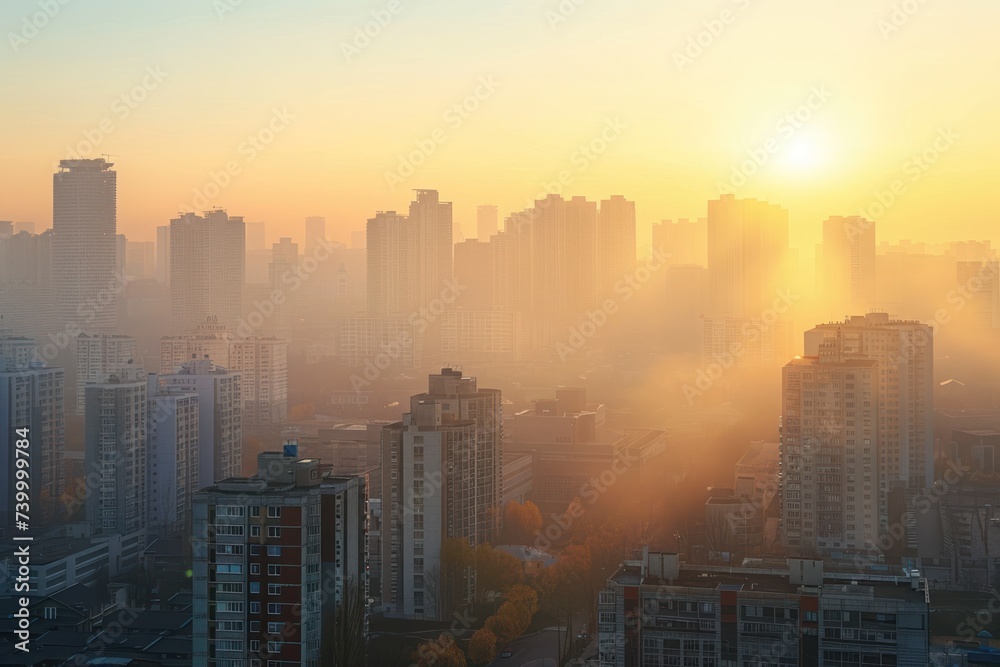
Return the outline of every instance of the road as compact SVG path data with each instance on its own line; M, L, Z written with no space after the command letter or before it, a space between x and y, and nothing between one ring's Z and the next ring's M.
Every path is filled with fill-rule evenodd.
M544 630L536 634L522 637L510 643L506 648L512 651L512 656L508 658L497 657L490 665L494 667L526 667L530 665L534 667L556 667L559 647L556 629L552 628Z

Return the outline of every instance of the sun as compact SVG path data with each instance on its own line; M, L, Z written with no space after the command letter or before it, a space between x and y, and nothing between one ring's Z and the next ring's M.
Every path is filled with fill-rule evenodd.
M784 162L787 167L799 171L816 169L824 163L826 155L823 146L815 138L807 137L793 138L784 152Z

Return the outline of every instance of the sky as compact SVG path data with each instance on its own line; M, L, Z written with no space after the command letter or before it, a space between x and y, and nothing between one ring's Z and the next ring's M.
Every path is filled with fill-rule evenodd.
M305 216L325 215L330 238L344 242L378 210L406 210L413 188L438 188L467 236L475 236L475 206L495 203L506 216L548 190L600 199L619 193L636 201L641 241L654 221L705 216L706 202L724 190L777 203L790 210L791 242L811 256L824 217L868 211L876 219L879 240L989 238L997 224L988 205L998 184L1000 65L994 37L1000 8L996 0L811 0L630 0L336 0L100 0L5 0L0 7L0 218L51 226L51 175L59 158L110 155L118 174L118 227L132 240L148 240L180 210L219 207L267 225L269 241L288 235L301 239Z

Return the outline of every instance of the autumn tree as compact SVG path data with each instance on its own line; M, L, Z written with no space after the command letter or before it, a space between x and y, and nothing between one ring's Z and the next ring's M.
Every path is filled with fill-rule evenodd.
M505 507L503 528L507 544L530 544L542 526L542 518L538 507L531 501L526 501L523 505L515 501L510 501Z
M505 602L501 605L496 614L488 618L484 627L492 632L500 645L505 645L523 635L529 627L534 616L538 609L538 596L534 590L524 585L519 585L511 588L507 593Z
M481 544L476 548L475 553L476 580L478 597L481 602L487 601L490 594L503 594L523 580L523 571L520 562L513 555L493 548L488 544Z
M538 595L536 591L528 586L522 584L512 587L507 593L505 597L506 601L526 611L527 615L532 618L538 610Z
M468 656L474 665L485 665L491 663L496 657L498 650L498 638L492 631L485 627L475 632L471 637L468 648Z
M567 548L556 563L540 571L535 580L541 605L551 613L561 626L564 622L567 631L560 648L560 664L569 653L574 634L573 619L576 612L582 607L591 605L594 601L590 594L590 575L591 567L589 550L584 546L574 545Z
M423 642L414 651L411 658L418 667L466 667L467 663L465 656L462 651L456 644L453 637L447 633L442 633L437 639Z

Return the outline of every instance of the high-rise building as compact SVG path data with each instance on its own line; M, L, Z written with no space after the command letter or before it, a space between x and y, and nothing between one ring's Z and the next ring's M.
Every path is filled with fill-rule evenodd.
M880 472L879 493L884 506L891 486L900 483L910 494L929 487L933 481L933 377L934 353L933 330L929 325L916 321L890 319L886 313L870 313L863 316L853 316L842 321L820 325L806 332L804 338L804 354L815 356L829 354L835 359L872 358L879 362L878 397L884 418L878 420L880 450L878 463Z
M85 386L92 383L106 383L112 375L119 375L127 368L142 367L137 340L133 337L117 334L82 334L76 338L76 359L77 363L76 382L76 412L84 415L86 402Z
M828 354L796 358L783 368L783 398L781 432L781 513L783 542L789 552L807 555L846 550L867 551L879 543L879 460L882 447L878 424L886 419L878 394L879 374L878 361L868 358L838 358Z
M176 373L149 376L149 387L155 387L157 395L167 390L195 393L198 397L198 439L199 443L197 488L207 487L219 480L239 475L242 467L242 417L241 378L239 373L229 371L213 364L207 359L194 359L181 365Z
M501 489L502 405L500 390L478 389L476 380L451 369L443 369L439 375L429 376L429 392L411 397L410 411L401 421L383 429L382 479L384 520L382 524L382 600L391 615L418 618L437 618L442 614L440 580L433 577L440 570L442 541L451 538L465 539L472 545L494 540L499 529Z
M708 267L710 271L710 310L713 315L743 318L759 317L778 297L778 291L787 287L789 255L788 238L788 212L779 206L752 199L737 199L732 195L723 195L720 199L708 202Z
M304 249L306 254L313 254L322 242L326 242L326 220L324 217L314 216L305 218L304 232L305 230L304 240L305 238Z
M157 226L156 251L156 280L160 283L169 286L170 282L170 225Z
M368 220L366 240L368 315L374 317L414 313L417 305L415 268L413 259L416 243L414 230L406 217L393 211L378 212L374 218Z
M521 313L515 311L493 310L448 310L441 315L442 353L446 359L458 359L468 362L484 363L519 360L524 350L524 327Z
M462 287L456 299L456 306L468 310L490 310L494 307L495 273L493 266L494 252L490 242L476 239L456 243L454 250L455 283Z
M199 396L197 392L174 386L160 384L156 375L150 375L147 381L147 501L146 501L148 533L165 536L189 534L191 515L191 496L199 488L200 422Z
M675 221L666 220L652 226L652 247L667 256L667 266L707 266L707 219L703 218L697 220L679 219Z
M36 336L43 332L51 332L59 329L66 330L68 322L57 323L56 310L60 305L56 300L51 284L53 231L49 230L36 236L23 230L6 239L0 238L0 333Z
M30 284L47 286L51 285L52 262L52 241L54 234L50 229L38 236L27 232L20 232L6 239L0 241L0 282L16 283L20 286ZM33 307L37 308L41 305L34 301Z
M957 313L959 319L963 318L973 329L981 331L991 331L996 328L1000 328L1000 261L987 255L971 261L956 261L957 284L963 288L967 299L966 313Z
M123 284L126 284L132 280L132 276L126 275L127 249L128 241L126 235L118 233L115 238L115 272L120 278Z
M492 236L496 235L499 231L499 218L497 205L481 205L477 207L477 239L482 242L488 242Z
M65 488L63 458L65 444L64 391L64 371L60 368L48 368L44 364L31 361L34 350L34 340L25 338L0 338L0 474L12 490L17 462L18 442L27 440L31 466L30 494L33 525L55 519L59 498ZM15 524L15 499L13 493L4 493L0 499L0 528L7 537Z
M99 482L85 500L86 516L95 534L137 535L141 543L144 539L146 512L147 440L147 384L138 369L131 369L120 376L113 376L105 383L86 385L86 423L85 462L86 470L97 475Z
M123 288L120 275L116 276L116 172L110 169L113 165L102 159L60 160L59 171L53 175L53 285L58 303L57 325L60 329L73 322L82 331L114 331L117 325L117 297Z
M635 202L627 200L622 195L613 195L609 200L601 200L597 232L598 288L601 295L613 295L615 285L636 270L636 221Z
M718 363L739 368L779 365L789 356L791 349L791 323L787 312L795 300L789 290L792 258L788 245L788 213L778 206L752 199L737 199L732 195L724 195L708 204L708 300L704 321L703 363Z
M280 338L265 336L242 337L235 335L219 323L206 322L199 325L193 333L161 338L159 373L164 374L175 373L187 362L193 359L209 359L218 366L239 374L241 388L243 425L250 426L279 424L287 419L288 403L288 374L287 341Z
M125 251L125 272L129 280L140 280L155 277L156 268L155 243L151 242L141 242L127 241Z
M833 216L824 221L822 249L817 268L820 279L822 302L833 313L842 316L847 312L861 312L870 308L876 299L875 267L876 257L876 234L875 223L860 217L849 217Z
M417 305L426 307L440 296L453 276L453 232L452 203L440 201L438 190L416 190L416 199L410 204L408 220L414 229L415 244L414 261L416 269L413 275L417 286Z
M258 456L258 475L251 478L228 478L194 494L194 561L193 565L194 665L255 664L299 665L313 667L334 662L332 656L323 655L323 635L333 635L333 629L323 627L328 612L342 601L345 587L353 581L367 608L366 547L366 491L363 477L326 477L317 459L297 459L292 452L265 452ZM363 637L334 636L332 641L363 641Z
M239 324L242 314L242 299L245 276L245 229L242 217L231 217L223 210L205 211L204 218L188 212L170 222L170 264L172 312L176 328L181 331L190 331L211 316L217 318L217 322L233 329Z

